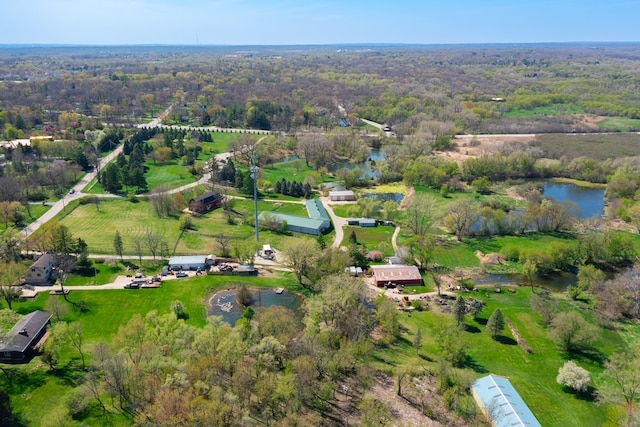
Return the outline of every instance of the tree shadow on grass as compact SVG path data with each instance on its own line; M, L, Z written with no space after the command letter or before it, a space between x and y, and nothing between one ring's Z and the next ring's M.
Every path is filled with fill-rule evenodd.
M41 370L27 371L23 369L10 367L3 367L2 372L0 372L0 384L8 393L13 395L18 394L22 394L30 390L44 386L47 380L47 375L45 371Z
M562 388L565 393L570 394L576 397L577 399L589 402L595 402L598 396L595 388L590 385L586 391L578 391L572 388L563 385Z
M465 324L465 326L464 330L467 332L475 334L480 333L481 331L477 326Z
M594 348L585 348L583 349L575 349L564 353L565 360L573 360L578 363L582 361L587 361L591 363L596 363L602 367L608 358L605 354Z
M513 338L502 335L497 335L495 338L496 341L502 344L509 345L517 345L517 341L514 339Z
M461 364L461 366L469 368L478 373L488 373L488 370L483 366L477 363L471 356L467 354L464 360Z
M76 387L85 373L81 368L79 360L73 359L70 362L63 366L58 366L52 371L51 371L54 376L67 385L74 387Z
M486 326L488 319L482 318L477 318L473 320L477 321L475 322L481 325Z

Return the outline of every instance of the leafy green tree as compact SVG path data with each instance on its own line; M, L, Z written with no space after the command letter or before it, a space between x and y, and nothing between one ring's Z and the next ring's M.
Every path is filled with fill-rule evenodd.
M422 329L418 328L414 336L413 342L413 346L416 350L416 353L420 353L419 352L422 347L423 343Z
M558 314L552 321L550 334L553 339L561 350L568 352L582 350L589 347L598 337L598 330L590 324L576 311L571 311Z
M372 397L368 396L362 400L358 406L361 414L361 420L360 425L364 427L376 427L389 425L393 419L391 411L387 405Z
M571 285L566 289L572 299L576 300L583 292L587 292L592 289L600 283L604 281L605 277L603 272L592 265L583 265L579 267L578 274L578 281L575 285Z
M0 264L0 294L7 304L9 309L13 309L12 303L21 296L21 281L27 269L24 265L13 262L4 262Z
M498 307L492 314L489 318L487 322L487 329L490 334L494 339L503 331L505 326L505 322L502 314L500 309Z
M535 262L528 258L524 263L522 267L524 276L528 281L531 287L532 292L534 292L534 279L537 273L538 268Z

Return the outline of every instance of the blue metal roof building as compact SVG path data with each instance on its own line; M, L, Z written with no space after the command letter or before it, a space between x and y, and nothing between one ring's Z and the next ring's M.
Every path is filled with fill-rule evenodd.
M531 427L542 426L507 378L497 376L492 374L477 380L472 384L472 393L477 403L480 407L487 417L491 418L493 425L497 427Z
M299 232L314 235L318 235L323 233L330 229L331 223L329 216L321 201L317 199L306 200L306 207L309 217L305 217L297 215L287 214L283 214L272 212L262 212L259 216L259 221L261 222L272 219L282 222L286 221L288 230L295 232Z

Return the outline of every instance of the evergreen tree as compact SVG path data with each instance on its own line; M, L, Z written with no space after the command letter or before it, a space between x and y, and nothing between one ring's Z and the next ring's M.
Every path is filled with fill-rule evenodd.
M121 174L120 169L115 163L109 163L103 170L101 174L101 182L105 190L111 193L117 193L122 187Z
M491 335L494 339L502 332L505 326L505 323L500 309L496 309L489 318L487 322L487 329Z
M122 237L118 230L117 229L115 234L114 241L114 248L116 253L120 258L122 262L123 259L123 242Z
M464 319L466 312L466 302L464 298L460 295L456 300L454 304L453 311L454 317L456 321L458 326L463 325Z

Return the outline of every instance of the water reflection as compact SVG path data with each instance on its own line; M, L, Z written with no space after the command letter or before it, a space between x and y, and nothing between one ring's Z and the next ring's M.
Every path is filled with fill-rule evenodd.
M268 307L278 305L291 309L297 316L301 317L302 298L295 294L286 291L278 295L274 289L251 289L251 306L255 309L262 307ZM223 320L233 325L241 318L244 308L238 305L236 301L236 289L231 289L218 292L211 296L208 302L208 315L222 316Z
M604 188L595 188L583 187L568 183L560 183L552 181L544 181L544 195L552 197L561 203L568 200L573 202L579 207L579 214L582 219L587 219L596 216L603 216L605 205Z

